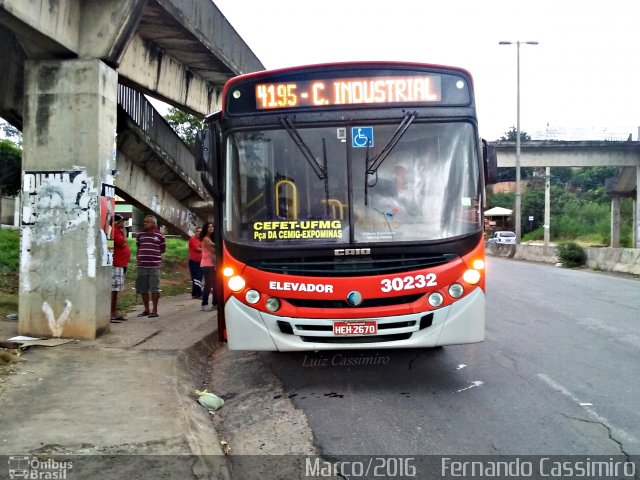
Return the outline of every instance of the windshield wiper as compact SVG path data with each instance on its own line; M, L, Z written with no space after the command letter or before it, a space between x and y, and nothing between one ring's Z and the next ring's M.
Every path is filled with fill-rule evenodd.
M418 114L415 110L414 112L405 114L400 124L388 142L378 155L373 158L370 165L367 164L366 174L371 174L375 173L391 151L402 137Z
M326 147L326 142L324 136L322 139L323 161L324 180L325 200L325 211L328 218L329 215L329 192L328 169L328 165Z
M310 149L299 134L299 132L291 121L285 117L281 117L280 121L305 158L310 165L312 169L319 179L326 179L326 166L323 168L312 153Z

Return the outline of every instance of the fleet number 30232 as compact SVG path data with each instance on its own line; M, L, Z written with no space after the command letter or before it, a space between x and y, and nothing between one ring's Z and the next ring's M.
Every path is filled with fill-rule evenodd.
M413 276L386 278L381 280L381 291L384 292L411 290L413 289L437 286L437 279L436 274L432 273L425 274L427 275L420 274Z

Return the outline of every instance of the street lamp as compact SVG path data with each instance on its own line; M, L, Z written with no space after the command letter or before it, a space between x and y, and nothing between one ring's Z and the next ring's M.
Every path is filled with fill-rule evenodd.
M520 169L521 165L520 155L521 151L520 142L520 44L536 45L540 42L534 41L514 41L500 41L498 45L510 45L515 44L517 47L517 119L516 142L516 182L515 205L515 227L516 243L519 244L521 240L521 173Z

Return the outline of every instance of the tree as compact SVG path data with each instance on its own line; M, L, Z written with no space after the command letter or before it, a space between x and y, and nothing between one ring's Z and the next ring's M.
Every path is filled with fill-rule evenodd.
M176 132L177 134L190 149L194 149L197 132L201 129L201 121L195 116L175 108L171 107L168 112L169 113L163 117Z
M498 169L498 176L497 178L498 182L511 181L515 181L516 177L516 167L507 167ZM498 141L505 141L516 142L517 130L515 127L511 127ZM521 168L521 175L522 179L526 179L531 175L530 168ZM521 142L530 141L531 137L525 132L521 130L520 135Z
M543 223L545 203L545 189L544 184L531 184L525 191L522 198L522 212L524 218L523 223L523 230L528 232L533 230ZM527 220L530 216L534 217L533 221Z
M510 130L505 133L498 141L511 141L516 142L517 138L517 131L516 127L511 127ZM530 135L524 131L520 130L520 141L523 142L527 141L531 141Z
M0 119L0 133L3 133L4 137L13 141L20 145L22 144L22 136L21 132L10 124L6 122L2 119Z
M7 196L15 196L21 191L21 173L22 151L19 146L9 140L0 140L0 198ZM0 201L0 219L2 214Z
M577 186L583 191L591 190L600 187L604 187L606 179L615 176L618 169L615 167L591 167L580 169L574 172L573 179Z

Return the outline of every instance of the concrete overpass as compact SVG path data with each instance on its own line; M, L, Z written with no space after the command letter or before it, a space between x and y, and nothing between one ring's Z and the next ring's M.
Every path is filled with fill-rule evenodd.
M633 216L633 243L636 248L640 248L640 193L637 187L640 182L640 142L628 141L528 141L521 143L520 165L524 167L546 168L545 207L545 245L549 244L550 212L550 167L581 167L610 166L619 168L617 175L607 181L606 192L611 198L611 247L619 247L620 231L620 197L634 197ZM495 142L491 144L496 148L498 167L516 167L516 142Z
M144 105L142 93L148 93L182 110L201 116L218 109L221 88L228 77L265 68L210 0L0 0L0 71L0 115L23 132L23 193L19 323L21 334L89 339L109 330L110 255L106 243L103 222L116 192L183 233L196 223L210 201L195 173L188 149L171 138L158 115Z

